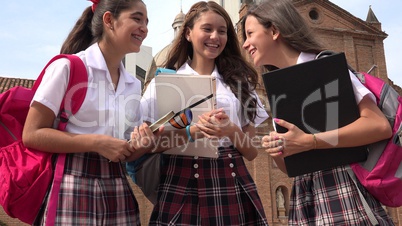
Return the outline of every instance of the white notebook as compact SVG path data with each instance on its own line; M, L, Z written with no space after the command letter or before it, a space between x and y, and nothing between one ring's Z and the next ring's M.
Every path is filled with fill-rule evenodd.
M215 79L208 75L196 75L174 74L160 74L155 77L155 85L157 104L158 118L160 118L172 111L176 113L180 112L185 109L190 107L193 123L198 122L198 116L215 109L216 102L215 97ZM178 147L173 148L164 152L164 154L169 154L218 158L218 151L215 143L208 139L198 139L192 143L190 142ZM185 130L186 120L181 120L180 116L176 116L173 124L169 123L165 123L165 130L174 130L181 129ZM187 110L187 121L189 117L189 114Z

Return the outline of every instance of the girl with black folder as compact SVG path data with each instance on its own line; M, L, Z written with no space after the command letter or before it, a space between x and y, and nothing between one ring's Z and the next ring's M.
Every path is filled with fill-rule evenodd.
M347 171L346 166L340 166L330 169L313 172L295 177L289 205L289 225L393 225L392 221L380 204L359 182L354 183ZM248 51L256 66L264 66L269 70L288 67L297 64L313 60L324 48L312 33L307 24L289 0L267 0L249 9L242 22L244 42L243 48ZM359 108L360 118L346 126L335 130L313 134L306 134L296 126L289 122L279 119L274 119L276 124L289 130L285 133L272 132L268 135L263 137L262 144L273 158L281 170L286 173L284 162L284 157L314 149L323 149L337 147L352 147L364 145L391 137L391 129L388 122L376 105L373 94L362 85L354 75L350 73L356 100ZM364 198L359 196L359 189ZM369 208L363 207L366 202ZM334 139L339 142L333 144Z

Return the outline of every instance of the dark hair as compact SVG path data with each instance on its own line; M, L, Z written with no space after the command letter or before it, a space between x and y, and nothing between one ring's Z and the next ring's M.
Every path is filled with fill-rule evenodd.
M302 52L306 52L318 54L320 52L324 50L324 46L316 37L307 23L294 6L290 0L265 0L258 4L250 6L242 21L242 31L243 40L246 40L245 27L245 21L248 16L254 16L258 21L262 25L267 29L273 26L280 32L280 37L290 46L296 50ZM270 70L272 69L268 66L265 66Z
M141 2L143 3L142 0L100 0L96 7L96 9L93 13L91 6L86 8L67 37L62 46L60 52L62 54L73 54L84 50L94 43L98 41L102 38L104 32L103 29L103 17L104 13L108 11L112 13L113 17L118 18L121 12L128 9L132 7L134 3Z
M177 37L173 42L171 51L169 53L166 61L164 67L175 70L193 57L193 48L191 43L186 38L186 33L187 29L193 29L195 23L202 13L209 11L213 11L224 18L227 24L227 43L221 54L215 59L215 63L220 74L222 75L224 83L228 85L236 97L240 100L242 108L242 112L247 111L246 114L249 120L253 122L256 116L257 99L252 93L255 89L258 82L258 75L255 69L243 57L241 53L239 41L232 22L227 12L220 5L212 1L205 2L201 1L192 5L189 11L186 15L183 24Z

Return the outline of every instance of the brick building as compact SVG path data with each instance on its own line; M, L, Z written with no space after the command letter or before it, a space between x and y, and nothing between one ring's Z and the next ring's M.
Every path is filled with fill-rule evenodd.
M329 47L333 51L345 52L349 64L356 69L360 71L368 71L374 64L378 66L370 73L390 83L402 95L401 88L395 85L388 79L387 74L383 42L388 35L381 30L381 24L373 12L369 7L366 22L360 19L327 0L294 0L295 5L308 22ZM263 150L259 150L259 154L257 158L250 162L246 162L248 168L257 185L265 210L270 225L287 225L287 213L292 179L288 177L280 171L270 157ZM151 203L144 197L139 189L133 184L133 188L140 206L141 217L143 225L147 225L148 220L152 207ZM33 80L5 78L0 78L0 93L15 85L32 86ZM402 208L386 208L389 213L392 217L396 225L402 225ZM7 217L0 207L0 226L2 221L8 225L24 225L17 220ZM279 187L282 191L284 199L284 207L278 208L278 203L276 200L276 193ZM259 127L257 135L261 136L267 134L271 129L270 124L265 124L265 126ZM258 88L258 93L265 104L268 106L263 85ZM239 18L241 19L247 8L247 4L243 4L240 10ZM257 68L258 71L262 72L262 68Z

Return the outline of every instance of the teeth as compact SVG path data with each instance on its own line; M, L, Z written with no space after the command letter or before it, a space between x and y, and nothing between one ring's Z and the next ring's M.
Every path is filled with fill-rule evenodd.
M140 36L133 35L134 38L140 41L143 41L143 38Z
M218 45L214 44L206 44L206 46L211 47L218 48Z

